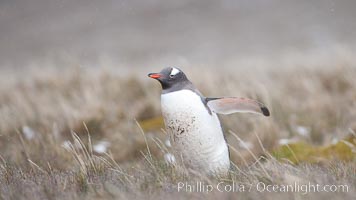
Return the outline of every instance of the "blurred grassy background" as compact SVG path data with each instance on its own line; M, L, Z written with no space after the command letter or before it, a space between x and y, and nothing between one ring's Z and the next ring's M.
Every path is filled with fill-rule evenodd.
M91 198L109 198L128 197L145 198L147 193L153 198L170 194L177 198L188 194L175 194L176 183L180 181L209 180L205 178L183 175L176 169L166 165L163 156L170 151L164 144L166 136L163 130L160 109L160 85L146 77L146 72L138 71L128 74L117 74L109 70L75 68L71 70L46 70L12 74L10 78L1 73L0 86L0 142L1 168L0 173L1 191L5 200L9 197L17 198L34 197L79 198L84 194ZM226 70L220 71L187 69L187 75L206 96L242 96L257 99L265 103L270 108L272 115L268 118L251 114L237 114L221 117L222 122L230 148L232 161L240 168L230 181L254 183L263 180L273 183L289 183L295 181L311 181L322 184L332 183L349 184L352 189L355 184L355 164L356 96L355 67L347 65L341 65L323 69L295 68L291 70ZM354 192L341 194L333 193L334 198L349 198ZM245 193L246 197L258 198L258 193ZM323 194L314 193L313 198L323 198ZM327 179L319 179L321 173L326 175ZM275 194L266 197L276 198ZM146 143L150 150L148 155ZM145 134L140 133L142 127Z
M43 71L39 73L30 70L26 75L17 74L13 82L2 81L1 86L0 105L1 155L7 160L17 163L26 162L20 142L25 142L26 154L37 163L55 162L55 166L65 169L69 165L65 151L61 146L65 141L71 139L71 129L81 137L86 138L87 132L83 123L87 126L94 144L106 141L115 159L120 162L133 162L141 157L140 151L145 149L146 145L140 132L140 128L136 123L136 119L149 137L155 137L165 140L160 110L160 88L159 84L147 78L145 72L138 72L128 75L114 74L107 70L87 70L79 68L72 70L62 71ZM215 70L201 72L187 69L187 74L196 85L207 97L226 96L237 96L254 98L264 102L271 110L273 116L266 118L249 114L235 114L227 116L220 116L227 138L231 145L240 151L241 155L237 155L232 151L233 162L242 163L241 154L246 160L251 159L249 154L243 147L229 132L230 129L242 138L256 154L264 154L259 146L257 135L262 141L265 148L271 151L279 145L302 141L315 145L328 145L349 137L356 128L355 119L356 115L355 111L356 89L355 78L356 72L354 67L343 65L325 69L297 69L285 71L278 70L262 71L254 70L250 71L226 70L222 71L217 74ZM149 140L153 153L158 156L162 153L155 143ZM51 150L55 147L56 151Z

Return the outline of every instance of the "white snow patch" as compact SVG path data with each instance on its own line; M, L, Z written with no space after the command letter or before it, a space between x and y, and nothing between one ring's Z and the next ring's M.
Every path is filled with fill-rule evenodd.
M166 139L165 141L165 145L168 147L172 147L171 143L169 139Z
M166 153L165 155L164 153L164 160L165 160L167 164L172 164L172 165L176 163L176 160L174 155L170 153Z
M32 140L35 136L36 134L34 130L27 126L23 126L22 128L22 132L26 139L28 140Z
M335 137L334 137L331 142L331 144L335 145L336 144L339 142L339 139Z
M63 142L61 146L65 149L67 150L71 150L71 147L72 145L70 141L67 140Z
M311 128L309 127L301 126L297 126L295 129L295 130L299 135L304 136L309 136L311 131Z
M255 146L250 142L240 141L239 144L240 147L243 148L247 149L251 149Z
M295 143L296 141L296 139L288 139L284 138L286 139L280 139L278 142L278 144L283 145L292 144L290 143Z
M97 153L102 154L107 152L107 148L110 146L110 142L106 141L101 141L99 142L93 146L93 150Z

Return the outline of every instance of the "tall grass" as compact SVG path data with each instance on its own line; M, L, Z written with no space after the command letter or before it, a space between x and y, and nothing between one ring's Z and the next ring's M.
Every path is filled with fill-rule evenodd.
M221 72L218 77L214 72L197 73L192 70L186 70L189 77L206 96L244 96L254 98L266 103L273 115L269 118L240 114L225 116L220 116L230 148L232 167L229 177L222 179L208 177L180 166L171 165L164 160L164 154L171 152L165 143L166 135L163 130L160 111L159 96L160 89L158 84L149 80L138 78L137 74L123 77L107 70L89 71L83 69L67 70L63 72L48 71L11 74L7 79L3 73L0 82L0 199L42 199L57 198L61 199L134 198L229 198L233 197L274 199L283 198L302 198L306 196L301 193L266 193L255 191L236 193L221 192L201 193L178 192L178 183L195 183L200 181L213 185L220 182L253 185L261 182L272 184L312 183L317 184L346 184L350 186L349 192L329 193L308 193L306 197L321 199L327 197L339 199L350 198L355 195L356 175L356 161L325 160L317 163L300 162L297 166L287 159L276 159L271 153L280 146L280 140L303 142L317 146L325 146L349 137L356 129L356 69L347 65L320 70L304 69L259 71L243 74L234 70ZM345 139L344 144L353 149L354 144ZM298 160L298 155L290 148L292 155ZM100 141L104 141L110 145L102 147ZM96 151L98 145L104 151Z

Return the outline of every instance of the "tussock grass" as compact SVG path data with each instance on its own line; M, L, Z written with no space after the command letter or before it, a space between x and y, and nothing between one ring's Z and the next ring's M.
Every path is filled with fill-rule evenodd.
M248 199L309 198L321 199L325 197L339 199L351 199L355 194L356 176L354 143L347 138L353 137L356 129L356 67L346 65L324 69L299 69L259 71L242 73L228 70L216 76L213 71L202 73L186 70L190 78L206 96L245 96L265 102L273 114L270 118L239 114L221 117L223 125L229 145L233 166L229 177L223 178L206 177L196 172L190 171L181 166L173 166L166 163L162 156L171 151L164 143L166 136L161 126L159 96L160 87L156 82L145 79L145 74L140 78L136 75L123 77L107 70L90 70L80 69L59 71L30 71L26 73L2 74L0 81L0 199L72 199L83 198L87 199L168 198L231 198L237 196ZM178 183L193 183L200 182L215 185L220 182L253 185L260 183L279 184L305 183L322 184L348 184L349 192L328 193L324 192L304 194L300 193L270 193L254 191L241 193L225 192L198 193L178 192ZM336 144L342 145L342 149L348 148L348 159L344 160L333 151L323 150L316 162L301 160L301 156L293 148L293 143L303 143L314 147L326 149ZM276 158L274 152L281 148L281 139L290 142L284 147L284 151L288 151L289 157ZM104 140L111 144L103 152L96 152L94 147Z

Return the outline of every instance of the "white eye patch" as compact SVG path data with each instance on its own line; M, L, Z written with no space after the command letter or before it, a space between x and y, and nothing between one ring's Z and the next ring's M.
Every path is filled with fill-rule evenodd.
M173 76L179 73L180 71L176 68L173 67L171 72L170 75L171 76Z

